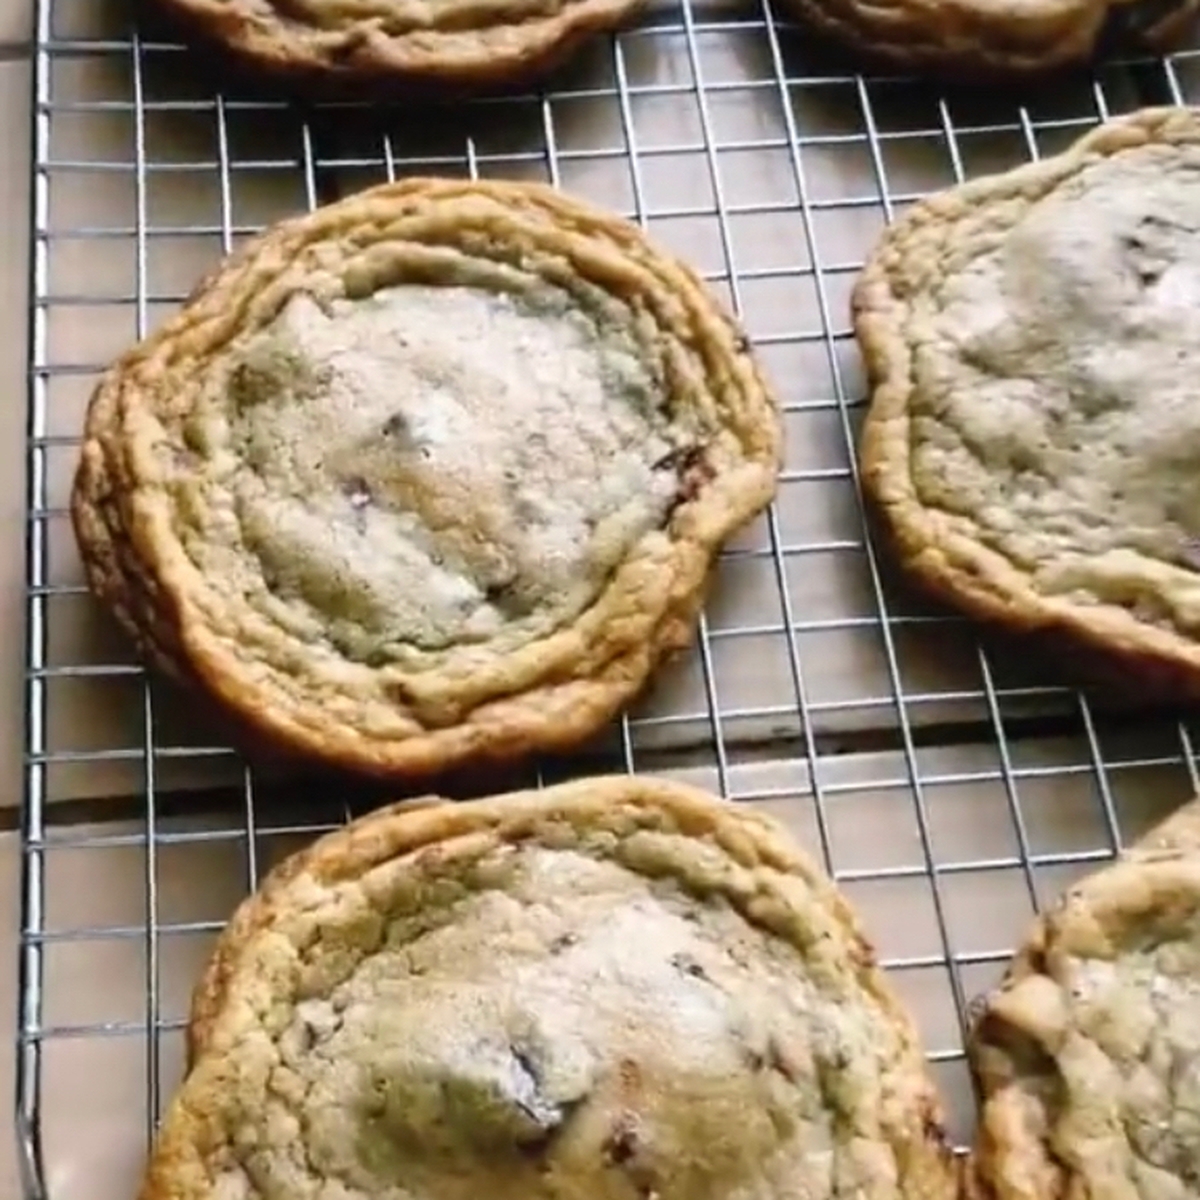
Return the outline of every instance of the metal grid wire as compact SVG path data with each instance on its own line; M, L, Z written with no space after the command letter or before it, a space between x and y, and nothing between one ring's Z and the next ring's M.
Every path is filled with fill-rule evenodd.
M25 1194L58 1199L54 1163L90 1113L118 1102L102 1093L106 1076L137 1075L141 1154L177 1075L187 982L231 906L271 860L372 800L318 785L291 791L239 762L94 622L70 547L64 504L83 402L99 368L184 296L199 271L271 219L370 182L420 172L541 177L620 210L694 259L746 323L783 396L792 439L778 502L727 553L693 653L587 757L532 767L536 781L598 768L669 772L775 811L805 839L874 924L887 965L919 1012L937 1071L959 1113L955 1136L969 1133L970 1103L961 1046L968 1001L1002 965L1025 915L1171 805L1200 790L1193 736L1186 720L1113 716L1005 651L993 652L957 617L923 607L894 582L859 505L854 447L863 394L844 299L876 231L920 193L1054 151L1102 118L1144 103L1188 103L1200 74L1195 56L1120 65L1035 95L992 100L847 72L774 14L771 0L734 9L693 0L647 9L639 25L600 43L543 92L421 113L342 104L299 111L259 97L212 92L179 48L137 32L124 10L101 13L71 0L39 0L36 29L28 469L27 708L17 1114ZM78 985L114 969L135 985L110 1002ZM129 1047L129 1067L107 1056L110 1046ZM184 897L178 882L192 871L200 883ZM74 1129L54 1128L71 1101Z

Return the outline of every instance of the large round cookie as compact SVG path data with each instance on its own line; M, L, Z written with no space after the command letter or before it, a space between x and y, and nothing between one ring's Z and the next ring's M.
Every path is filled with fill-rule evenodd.
M1113 864L1084 879L1036 923L1002 985L982 1007L969 1050L984 1100L973 1174L980 1194L993 1200L1185 1200L1200 1188L1200 847L1199 800L1181 810Z
M213 51L248 75L301 91L326 94L470 92L532 83L568 59L592 36L615 29L643 0L154 0L156 8L210 56Z
M361 772L403 776L574 745L595 732L639 690L659 659L689 641L712 559L724 538L767 504L774 490L781 445L780 416L740 332L687 267L652 247L634 227L539 185L419 179L378 188L277 226L222 266L178 314L106 372L91 404L73 498L74 523L91 586L158 666L199 683L267 744Z
M1107 54L1160 53L1184 46L1194 28L1200 0L1026 0L1022 3L997 3L993 0L891 0L883 4L866 0L784 0L783 4L812 27L883 68L921 71L945 80L975 84L1042 75L1082 65Z
M280 866L234 916L195 995L190 1073L166 1113L141 1194L142 1200L291 1200L298 1196L448 1200L954 1200L957 1175L914 1028L873 960L853 914L830 883L769 820L684 786L634 777L609 777L463 804L402 805L364 817Z
M1127 667L1155 689L1196 694L1200 678L1200 406L1195 401L1200 345L1200 121L1188 111L1154 108L1099 127L1058 157L969 184L922 202L891 227L871 255L854 293L854 324L870 376L871 396L861 446L864 485L909 572L935 592L980 617L1089 652L1094 668Z

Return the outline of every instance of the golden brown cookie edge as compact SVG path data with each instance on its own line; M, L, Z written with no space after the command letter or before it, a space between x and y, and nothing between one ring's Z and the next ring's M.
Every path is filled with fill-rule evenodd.
M346 26L341 40L305 38L303 25L281 19L265 24L241 4L230 5L209 0L153 0L159 17L195 48L217 54L248 83L263 84L308 98L446 100L478 93L502 92L533 85L576 56L590 40L618 28L644 4L645 0L579 0L549 18L422 36L435 45L420 46L410 35L390 36L371 29L363 21Z

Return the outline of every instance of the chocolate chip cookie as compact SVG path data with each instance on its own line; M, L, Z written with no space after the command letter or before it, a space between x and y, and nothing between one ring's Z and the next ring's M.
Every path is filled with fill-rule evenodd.
M954 1200L958 1179L915 1030L877 966L850 909L827 878L767 818L675 783L615 776L461 804L400 805L362 818L280 865L234 916L194 997L190 1072L166 1113L140 1196L144 1200L408 1197L417 1200L900 1200Z
M1200 120L1184 109L1150 109L1102 125L1060 156L970 183L918 204L890 228L870 257L854 293L854 324L869 372L872 393L861 444L864 487L912 577L970 613L1074 651L1079 664L1105 678L1118 674L1168 694L1200 694L1200 408L1194 401L1200 358Z
M717 548L772 498L781 454L781 416L740 330L687 267L651 246L635 227L540 185L422 179L380 187L276 226L221 266L182 310L106 372L91 403L72 501L75 528L90 585L155 665L201 687L265 747L378 776L407 776L574 746L596 732L637 693L662 657L688 643Z

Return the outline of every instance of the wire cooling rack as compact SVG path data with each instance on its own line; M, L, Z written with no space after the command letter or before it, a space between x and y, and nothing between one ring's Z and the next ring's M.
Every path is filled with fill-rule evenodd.
M698 266L744 320L785 405L790 450L777 504L728 549L693 652L661 675L650 696L584 755L531 767L526 783L599 768L670 773L773 811L798 832L862 909L889 968L919 1017L960 1145L969 1136L972 1104L961 1048L966 1004L996 976L1030 912L1200 786L1190 723L1176 716L1113 712L1110 696L1087 698L949 614L923 606L894 580L858 505L855 441L863 386L846 314L849 289L874 236L910 201L931 190L1056 151L1101 119L1146 103L1188 104L1200 79L1200 56L1124 63L1026 95L945 94L905 79L859 76L782 20L772 3L653 5L620 37L600 40L542 92L424 111L344 104L300 110L261 97L219 90L185 51L136 28L127 10L83 0L38 0L34 66L31 321L28 434L27 717L16 1105L20 1166L28 1197L128 1196L163 1104L178 1077L187 991L223 919L270 861L374 799L325 780L289 784L248 766L216 739L202 714L143 673L85 595L64 508L84 402L100 368L180 301L212 261L273 219L389 177L424 172L545 179L628 215Z

